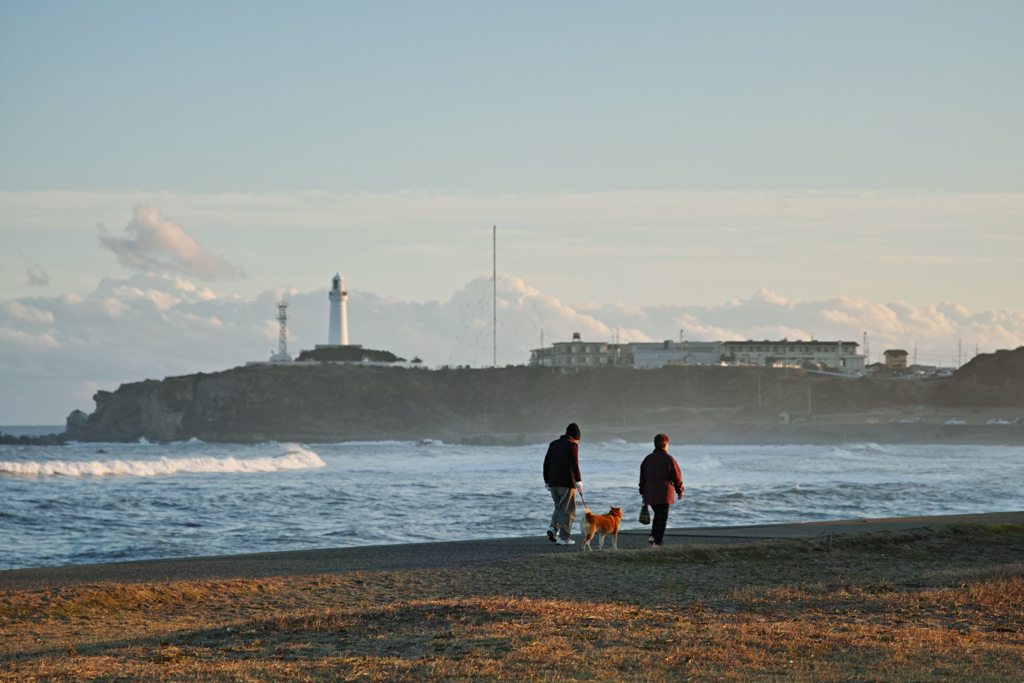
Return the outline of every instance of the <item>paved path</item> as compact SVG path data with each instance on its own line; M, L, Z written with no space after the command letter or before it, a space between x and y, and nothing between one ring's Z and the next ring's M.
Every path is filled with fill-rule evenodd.
M530 555L579 551L581 546L559 547L540 537L409 544L171 559L11 570L0 572L0 590L34 590L106 582L160 582L299 575L379 570L401 570L479 565ZM829 534L894 531L953 523L1007 523L1024 524L1024 512L999 513L763 525L759 526L668 529L665 544L688 543L732 543L775 538L806 538ZM619 535L619 548L646 547L647 531L628 531Z

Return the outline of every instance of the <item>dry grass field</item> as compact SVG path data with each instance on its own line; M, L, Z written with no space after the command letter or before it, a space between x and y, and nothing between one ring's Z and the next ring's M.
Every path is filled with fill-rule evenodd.
M1024 525L960 526L933 531L836 536L833 541L769 541L738 545L677 545L656 549L546 555L484 567L162 584L109 584L45 591L0 592L0 681L383 681L387 680L616 681L1024 681Z

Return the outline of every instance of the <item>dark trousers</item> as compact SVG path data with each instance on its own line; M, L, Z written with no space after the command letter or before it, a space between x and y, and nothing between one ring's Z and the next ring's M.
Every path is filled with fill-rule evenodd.
M652 504L651 507L654 513L654 518L652 524L652 535L655 543L661 546L666 527L669 513L670 504Z

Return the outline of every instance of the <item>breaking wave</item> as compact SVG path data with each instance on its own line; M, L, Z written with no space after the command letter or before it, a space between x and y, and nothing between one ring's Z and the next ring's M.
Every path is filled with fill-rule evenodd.
M288 446L287 452L279 456L242 459L231 456L226 458L200 457L173 458L163 457L157 460L120 460L67 462L63 461L31 462L20 462L0 461L0 474L35 476L97 477L112 476L146 477L172 475L182 473L257 473L318 468L326 467L326 463L314 452L296 445Z

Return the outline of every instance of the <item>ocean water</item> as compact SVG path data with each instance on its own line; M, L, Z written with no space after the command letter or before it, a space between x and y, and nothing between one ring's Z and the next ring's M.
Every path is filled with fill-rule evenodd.
M0 446L0 569L332 547L541 535L547 526L552 505L540 472L547 444L518 447L455 446L438 442L356 442L337 444L212 444L194 441L168 444L74 444L62 447ZM900 516L1024 510L1024 446L858 445L689 446L669 447L682 467L686 494L670 515L670 527L736 525ZM601 443L581 442L580 457L585 499L594 512L606 512L609 505L624 506L624 528L639 528L638 465L651 447L617 440Z

